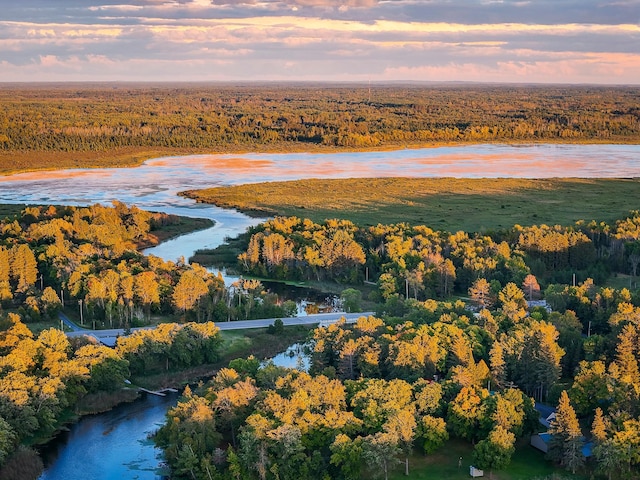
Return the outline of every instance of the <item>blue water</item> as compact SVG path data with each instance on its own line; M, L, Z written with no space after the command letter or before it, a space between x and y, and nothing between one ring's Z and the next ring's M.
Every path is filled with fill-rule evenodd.
M158 469L161 464L161 450L155 448L148 436L157 430L164 422L167 409L176 403L178 395L170 393L165 397L146 395L132 403L122 405L106 413L84 417L77 423L71 426L70 431L62 434L48 445L42 453L47 468L39 480L103 480L126 479L155 480L163 478Z

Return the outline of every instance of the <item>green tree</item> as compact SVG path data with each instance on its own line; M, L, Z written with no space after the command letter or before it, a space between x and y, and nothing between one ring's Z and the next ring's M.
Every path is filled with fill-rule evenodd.
M607 373L604 362L600 361L587 362L582 360L579 365L578 370L574 377L573 384L569 392L570 399L575 408L576 413L582 417L590 415L600 403L609 401L612 394L611 379Z
M472 441L478 437L480 421L485 414L484 400L489 396L489 392L485 389L472 387L463 387L450 405L447 415L447 424L455 436Z
M505 468L510 462L515 449L515 435L498 424L489 434L487 438L478 442L474 449L473 455L474 463L481 469L490 471L490 478L493 478L493 470Z
M352 440L348 435L340 433L336 437L330 447L331 454L330 463L340 469L341 476L346 480L360 480L361 476L363 451L362 440L360 437Z
M444 419L426 414L421 420L418 426L418 437L422 442L422 447L426 455L434 452L445 444L449 437Z
M362 293L358 290L351 288L342 291L340 295L344 311L349 313L353 312L357 312L361 311L361 307Z
M401 452L398 442L398 438L393 434L385 432L380 432L363 438L363 456L370 468L374 477L382 476L386 480L388 480L389 470L392 465L397 462L397 457Z
M2 466L7 458L14 450L18 442L18 438L14 431L8 423L0 416L0 466Z

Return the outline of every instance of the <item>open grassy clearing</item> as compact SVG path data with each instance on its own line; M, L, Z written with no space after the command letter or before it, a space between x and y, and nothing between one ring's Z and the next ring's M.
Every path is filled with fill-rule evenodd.
M452 439L445 446L431 455L415 455L410 458L410 478L414 480L440 479L461 480L469 479L469 466L473 464L473 445L460 440ZM558 475L558 480L568 478L579 480L586 478L578 474L572 475L561 469L556 468L546 460L543 453L530 446L527 441L523 440L518 443L510 464L505 469L493 471L493 480L530 480L547 477L554 474ZM404 475L404 463L394 468L393 472L390 476L390 480L397 480L409 478ZM463 457L462 466L458 467L459 457ZM489 471L484 471L484 478L489 478Z
M182 193L199 201L250 213L276 215L293 215L312 219L317 222L329 218L346 218L362 225L386 224L401 222L427 225L435 229L453 231L485 231L511 227L515 225L554 224L570 225L579 220L612 222L627 215L630 210L640 208L640 179L470 179L442 178L367 178L363 179L315 179L281 182L271 182L191 191Z

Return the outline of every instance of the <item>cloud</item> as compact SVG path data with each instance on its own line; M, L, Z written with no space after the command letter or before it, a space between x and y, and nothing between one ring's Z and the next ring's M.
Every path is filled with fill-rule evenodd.
M59 0L53 9L50 0L27 0L9 5L0 22L0 58L4 82L34 77L41 79L78 79L195 80L238 79L401 80L403 75L410 79L547 82L640 83L637 66L640 53L640 31L638 1L576 0L550 1L472 0L105 0L101 1Z

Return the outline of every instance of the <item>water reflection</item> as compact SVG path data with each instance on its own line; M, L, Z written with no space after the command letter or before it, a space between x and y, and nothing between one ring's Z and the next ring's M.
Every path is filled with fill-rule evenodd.
M164 397L152 395L144 395L137 401L119 406L112 410L101 414L84 417L67 432L61 434L40 452L47 467L40 480L100 480L125 479L158 480L164 478L159 470L161 454L161 450L155 448L148 436L157 430L164 422L167 409L177 402L178 394L168 394Z
M303 371L308 371L310 366L310 358L305 349L305 344L298 344L296 343L287 348L285 351L278 354L268 361L262 363L264 365L270 362L277 366L288 368L294 368Z
M147 251L168 260L191 257L196 249L217 247L228 237L233 237L261 221L236 212L198 203L176 195L183 190L266 181L308 178L385 177L451 177L472 178L507 177L530 178L571 177L596 178L640 177L640 145L540 145L520 146L498 145L471 145L399 151L320 154L275 154L203 155L154 159L139 167L123 169L84 169L14 175L0 178L0 203L83 205L97 203L107 204L116 200L145 209L179 215L212 219L217 222L213 228L184 236ZM146 438L164 419L165 412L175 399L149 396L141 401L98 416L83 418L60 443L55 442L45 455L48 468L41 479L157 479L158 453ZM298 354L285 354L294 364L298 364Z

